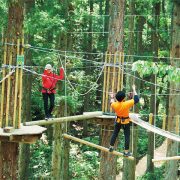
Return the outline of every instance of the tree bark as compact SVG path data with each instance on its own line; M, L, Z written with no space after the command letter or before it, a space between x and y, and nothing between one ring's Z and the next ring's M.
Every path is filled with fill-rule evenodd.
M93 36L92 38L92 33L88 33L86 34L85 32L85 41L84 43L85 47L83 48L85 51L86 52L84 56L86 60L87 59L92 60L93 57L91 53L92 53L93 41L92 43ZM89 26L88 31L88 32L92 32L92 26L93 20L91 15L93 12L93 8L94 2L93 0L89 0L89 14L90 14L87 21L88 21ZM86 94L86 95L84 99L84 103L83 110L84 112L88 112L90 108L90 93ZM85 121L83 121L83 136L87 136L88 134L88 123L85 119ZM89 62L85 62L84 67L85 65L86 71L86 75L89 76L90 76L92 72L91 73L92 67L88 68L86 67L91 66L91 63Z
M180 58L180 4L178 1L174 1L173 20L172 44L171 51L171 56L172 58L170 60L171 65L177 67L175 68L180 68L180 60L175 58ZM168 131L175 131L175 119L174 117L180 114L180 96L178 95L170 95L169 98L169 108L168 127ZM168 179L174 180L178 179L177 176L178 165L176 160L172 161L168 161L166 165L166 169L165 180L170 180ZM167 151L167 156L173 156L177 155L178 147L178 143L170 140L168 140ZM179 92L172 89L179 89L180 85L180 83L176 82L170 82L170 94L179 94Z
M123 159L123 175L122 179L125 180L135 180L136 160L132 161L126 160L128 159ZM128 28L130 32L129 34L128 41L128 55L133 55L134 53L134 20L134 16L130 16L129 22L129 28ZM137 134L138 136L137 129L138 129L137 126L131 126L131 140L130 147L131 153L133 149L133 156L137 157ZM129 3L129 5L130 15L134 15L135 13L135 2L134 0L130 0ZM131 90L132 83L133 85L135 80L133 77L129 76L127 76L126 79L126 85L127 85L131 86L126 88L127 89ZM134 59L133 56L129 56L128 58L128 62L133 63Z
M18 159L17 161L18 155L18 149L19 145L18 143L6 142L1 142L0 145L0 179L17 179L17 171ZM7 37L7 41L8 43L12 43L12 41L17 42L17 38L22 38L23 23L24 15L23 10L24 12L24 1L22 0L18 0L14 1L12 0L8 2L8 24L5 35ZM11 83L11 87L10 96L9 96L12 101L8 102L9 104L9 108L8 125L11 126L13 125L14 101L11 99L15 99L14 98L15 87L15 80L14 76L12 76ZM13 56L12 61L12 65L16 65L16 63L17 49L13 47L8 46L7 51L7 55L6 64L9 64L10 60L10 54L12 53ZM7 85L5 82L5 86L4 97L7 97ZM0 120L5 120L6 113L2 113L4 117ZM8 99L4 98L4 102L0 102L6 104ZM2 121L2 127L5 127L5 123ZM4 108L3 112L7 112L5 110L5 105Z
M148 132L148 145L147 162L147 172L154 172L154 165L152 161L152 160L154 157L154 145L155 147L154 140L154 133L150 132ZM155 123L155 119L158 111L158 109L156 109L156 91L155 86L157 78L154 73L151 77L151 82L154 84L151 87L151 93L154 95L151 95L150 104L150 112L154 114L152 115L156 115L153 118L153 124ZM152 36L152 48L153 54L155 57L158 57L159 39L157 35L156 36L157 32L155 31L153 31ZM154 26L157 28L155 29L159 29L159 24L160 6L160 2L156 3L155 2L153 9L154 13L153 14L155 15ZM156 60L158 59L154 58L154 61L158 61Z
M24 84L23 87L23 97L22 104L23 102L22 117L22 122L28 122L32 120L31 109L31 98L32 80L32 75L30 74L25 76L24 75L23 84ZM30 173L28 167L29 167L30 157L30 145L28 144L21 144L19 149L20 149L19 157L19 161L18 165L19 169L19 179L21 179L28 180L29 174ZM30 0L32 1L26 1L25 6L25 12L27 16L35 5L35 0ZM28 51L28 53L24 55L27 57L25 58L27 67L28 66L32 66L32 60L31 62L32 56L31 51ZM28 43L31 44L33 43L34 37L32 36L28 36Z
M115 1L110 1L110 18L108 44L107 53L111 54L115 54L115 52L123 52L123 39L124 33L124 11L125 1L123 0L113 0ZM101 152L100 169L99 179L102 180L114 180L116 177L116 171L117 157L107 153ZM104 129L102 132L102 140L101 145L105 147L109 146L110 139L111 137L112 131L109 131L109 127L108 126L104 126L105 131ZM109 92L112 91L111 86L110 86L108 90ZM111 76L109 80L111 81L114 78ZM108 109L110 112L110 105L108 105ZM118 139L117 139L115 147L117 147L117 145ZM111 62L113 62L113 59L111 59ZM116 83L115 88L117 85Z

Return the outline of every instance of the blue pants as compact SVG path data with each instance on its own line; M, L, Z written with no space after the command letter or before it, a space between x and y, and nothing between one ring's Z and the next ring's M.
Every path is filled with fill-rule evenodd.
M115 122L114 129L110 142L110 145L113 146L114 146L116 139L121 128L123 128L124 132L125 139L125 143L124 147L125 145L125 150L129 150L130 136L130 123L126 124L122 124Z

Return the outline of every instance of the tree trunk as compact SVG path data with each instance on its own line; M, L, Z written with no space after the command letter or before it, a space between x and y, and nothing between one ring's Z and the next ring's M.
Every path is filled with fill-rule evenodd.
M19 144L18 143L2 142L0 144L0 179L9 179L16 180L17 178L17 174L18 154L18 148Z
M179 1L174 1L173 20L173 28L172 37L171 60L171 65L177 68L180 68L180 62L178 58L180 58L180 5ZM175 131L175 116L179 115L180 113L180 96L178 95L170 95L169 98L169 108L168 127L168 131ZM178 179L177 176L178 165L176 160L172 161L168 161L166 165L166 169L165 180L170 180L168 179L174 180ZM170 140L168 140L167 151L167 156L175 156L177 155L178 147L178 143ZM170 82L170 94L179 94L179 92L172 89L179 89L180 85L180 83L174 82Z
M154 145L155 147L154 140L154 133L150 132L148 132L148 145L147 162L147 172L154 172L154 165L152 161L152 160L154 157ZM151 81L153 84L151 87L151 93L154 95L151 95L150 104L150 112L154 114L152 115L156 115L153 118L153 124L155 123L155 119L158 111L156 108L156 91L155 87L156 88L154 84L156 84L156 80L157 80L156 76L153 74L151 77ZM159 39L156 31L153 31L152 36L152 48L153 54L155 57L158 57ZM155 29L159 29L159 23L160 7L160 3L155 3L153 8L154 12L153 14L155 15L154 26L157 28ZM156 60L158 59L154 58L154 61L158 61Z
M62 145L61 147L62 143L62 125L64 124L58 123L54 125L54 138L53 145L52 162L52 174L51 174L54 180L56 180L63 179L63 175L61 166L62 162Z
M58 123L54 125L53 140L54 138L53 144L52 163L52 174L53 179L58 180L60 179L65 180L69 180L69 141L64 139L62 135L62 134L67 132L69 125L69 123ZM63 111L65 107L64 104L64 102L61 102L60 105L61 108L57 108L59 109L58 113L58 117L64 117L65 115L64 111Z
M32 120L31 109L31 98L32 80L32 74L31 74L24 76L23 83L24 84L23 87L24 88L23 92L23 102L22 100L23 105L22 118L22 122L28 122ZM19 162L18 164L19 168L19 179L21 179L28 180L29 174L30 173L28 167L29 167L30 155L30 145L28 144L22 144L20 145ZM28 14L35 5L35 0L30 0L32 1L26 1L25 8L25 12L27 16ZM32 66L32 60L31 62L32 56L31 51L28 51L25 58L27 67L28 66ZM28 39L28 43L32 45L34 37L29 35Z
M113 1L110 1L110 17L108 45L107 52L110 54L115 54L115 52L123 52L123 45L124 25L124 11L125 1L123 0L117 0ZM110 154L103 152L101 152L100 169L99 179L102 180L114 180L116 177L116 171L117 157L114 156ZM101 145L105 147L109 146L110 139L112 132L113 131L108 131L110 127L106 126L105 125L104 130L102 136L102 140ZM109 92L113 90L111 85L108 90ZM112 81L113 77L112 75L109 80ZM108 105L108 109L110 113L110 105ZM117 146L118 139L115 146L116 148ZM113 62L113 59L110 61ZM117 87L117 84L114 86Z
M116 178L116 165L117 157L113 155L103 151L101 151L100 168L99 176L99 180L115 180ZM101 146L106 147L110 146L109 145L109 141L111 137L112 133L112 128L111 128L108 126L103 126L101 137ZM117 146L118 138L115 145L116 148Z
M0 179L17 179L17 171L18 159L17 161L18 155L18 148L19 144L18 143L6 142L1 142L0 149ZM11 44L13 40L16 44L18 38L22 38L23 21L24 17L23 10L24 12L24 1L22 0L18 0L15 2L12 0L8 2L9 7L8 8L8 24L5 35L7 38L7 42ZM14 100L15 84L15 77L13 74L11 81L11 89L9 97L12 101L8 102L9 104L9 108L8 125L11 126L13 125L14 104ZM7 52L6 64L10 64L10 55L12 52L12 65L16 65L17 49L13 47L9 46L8 45ZM4 101L0 103L2 103L6 104L7 102L7 85L5 81ZM5 119L6 113L3 113L3 117L1 117L2 124L2 128L6 126L4 121ZM4 108L3 112L7 112L5 110L5 105ZM18 104L17 102L17 106L18 108Z
M86 34L85 32L85 40L86 40L84 49L86 53L87 52L89 53L85 54L85 59L93 60L92 59L93 57L91 53L92 53L92 46L93 48L92 39L92 33L88 33ZM93 23L91 14L93 11L93 0L89 0L89 13L90 15L88 19L89 29L88 27L88 32L92 32L92 23ZM90 107L90 93L86 94L86 95L84 99L84 109L83 111L85 112L89 111ZM85 119L85 121L83 121L83 136L87 136L88 134L88 123ZM92 70L91 67L89 68L86 67L91 66L91 63L87 62L86 61L84 65L86 68L86 75L88 76L92 73L91 70Z
M135 180L135 179L136 161L131 161L127 159L123 159L123 175L122 179L125 180ZM129 31L132 31L127 35L129 35L128 40L128 55L133 55L134 53L134 20L134 16L130 16L129 23ZM133 150L133 156L136 156L137 154L137 126L131 126L131 140L130 147L131 153ZM133 77L129 76L127 76L126 79L126 85L129 85L130 87L125 88L130 90L132 85L133 84L135 83ZM130 10L130 14L133 15L135 14L135 2L134 0L130 0L129 5ZM134 59L133 56L129 56L128 58L128 62L133 63Z

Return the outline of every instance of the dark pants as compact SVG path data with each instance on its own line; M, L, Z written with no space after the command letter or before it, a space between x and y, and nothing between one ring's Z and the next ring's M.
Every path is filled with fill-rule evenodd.
M54 107L55 96L52 92L51 94L46 93L42 93L44 102L44 106L45 116L48 117L50 116ZM48 107L48 97L50 100L50 107Z
M121 128L123 128L124 132L125 140L125 150L129 150L130 136L130 123L128 124L122 124L115 122L114 129L110 142L110 145L113 146L114 146L116 139Z

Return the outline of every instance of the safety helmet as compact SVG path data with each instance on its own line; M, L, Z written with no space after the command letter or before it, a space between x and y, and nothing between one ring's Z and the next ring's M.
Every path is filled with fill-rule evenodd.
M48 69L52 71L53 69L51 65L52 64L46 64L45 69L45 70L49 70Z

